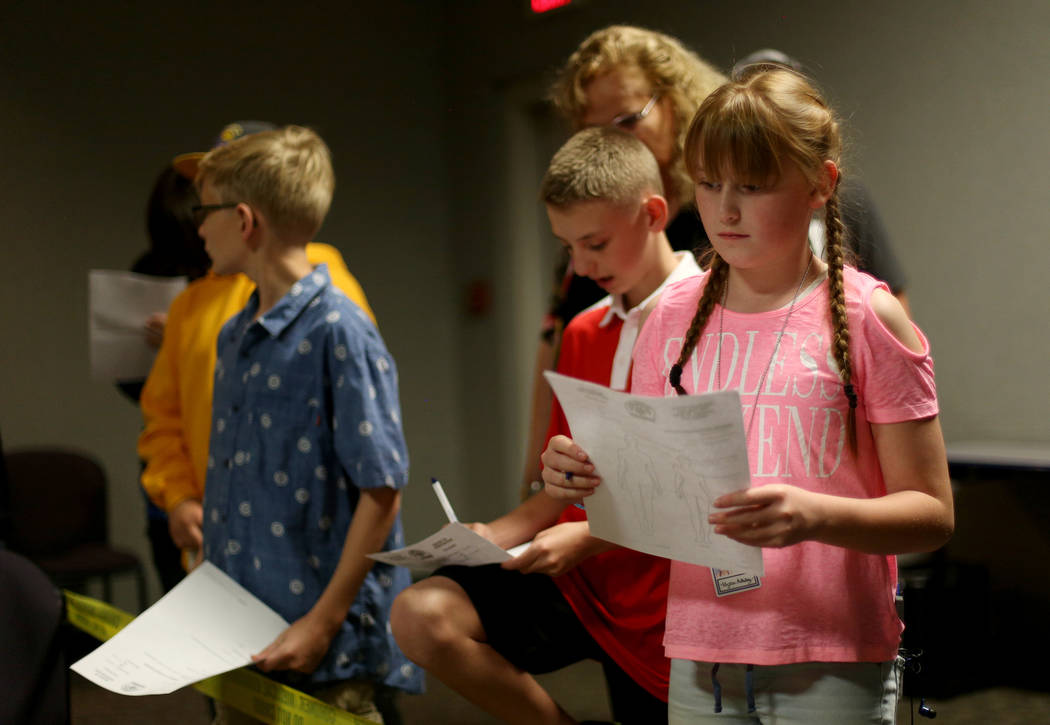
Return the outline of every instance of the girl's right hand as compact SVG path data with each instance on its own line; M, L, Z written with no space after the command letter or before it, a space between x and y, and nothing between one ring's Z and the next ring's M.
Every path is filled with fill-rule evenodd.
M595 468L588 456L572 439L562 435L558 435L551 438L541 458L544 468L542 473L546 493L555 499L579 500L593 494L595 488L601 483L601 478L595 474Z

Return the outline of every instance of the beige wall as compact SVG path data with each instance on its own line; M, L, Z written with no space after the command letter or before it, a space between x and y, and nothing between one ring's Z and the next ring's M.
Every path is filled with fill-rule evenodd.
M879 205L907 273L914 316L933 344L945 435L948 440L987 439L1050 442L1050 377L1045 372L1050 346L1044 278L1050 268L1050 120L1046 100L1050 95L1050 4L1038 1L880 2L815 0L774 4L760 0L676 2L672 0L581 2L549 17L527 18L514 5L479 1L450 3L455 21L448 50L453 127L465 128L482 119L483 134L469 138L448 137L455 158L465 160L452 177L479 194L487 192L471 173L471 162L491 165L502 151L495 124L504 98L528 79L547 78L588 32L616 21L644 25L676 35L722 69L757 48L776 47L802 60L825 87L847 124L849 171L863 177ZM472 208L469 228L461 208L452 208L451 224L468 232L452 240L465 252L486 243L500 230L505 212ZM463 411L467 436L491 441L497 434L476 409ZM471 379L485 392L502 389L500 373L478 368ZM492 330L477 331L476 343ZM535 332L520 331L526 343ZM500 204L503 196L487 191Z
M0 288L0 370L0 419L5 447L62 443L91 451L103 461L111 481L111 528L114 541L147 553L134 447L140 424L138 411L109 384L90 381L87 370L86 277L92 267L126 269L146 247L144 209L152 179L174 153L207 147L225 122L248 117L316 127L331 146L338 180L332 211L317 238L337 246L366 290L386 340L399 365L405 425L416 483L431 474L461 479L457 362L458 286L447 237L441 58L440 6L421 4L409 11L382 3L351 13L342 2L328 4L338 11L314 14L284 3L186 3L164 6L129 3L109 11L71 10L70 6L8 5L0 13L0 110L3 278ZM429 527L428 506L438 510L428 486L412 486L406 496L405 520L413 531Z
M88 449L103 459L112 481L113 539L146 553L133 447L139 424L137 413L110 385L90 381L86 371L86 272L93 267L126 268L145 247L143 209L152 177L171 154L200 147L228 120L253 117L314 125L332 145L338 179L336 203L319 238L339 246L366 289L401 371L402 401L414 472L404 508L409 538L421 537L442 521L426 479L441 476L462 518L494 517L511 502L518 482L527 369L545 289L525 295L522 290L545 283L542 265L527 256L530 235L546 245L541 229L526 230L538 210L519 170L542 167L542 152L521 148L524 138L551 133L528 114L543 82L586 33L623 20L672 32L723 68L757 47L777 47L804 60L823 82L850 123L852 168L863 176L877 199L908 273L916 317L934 345L945 432L949 439L996 438L1050 442L1046 274L1050 267L1048 185L1050 66L1050 4L1036 0L910 2L702 2L586 0L548 17L530 18L524 1L399 1L321 12L270 1L231 6L189 2L163 11L146 5L96 13L59 6L16 5L0 11L0 187L4 284L0 286L1 425L6 446L56 442ZM493 282L494 306L488 317L468 318L463 311L465 285L476 278Z

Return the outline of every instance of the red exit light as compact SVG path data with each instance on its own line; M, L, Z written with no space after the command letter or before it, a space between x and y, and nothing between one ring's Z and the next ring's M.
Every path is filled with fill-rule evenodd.
M572 0L531 0L531 8L534 13L542 13L570 4Z

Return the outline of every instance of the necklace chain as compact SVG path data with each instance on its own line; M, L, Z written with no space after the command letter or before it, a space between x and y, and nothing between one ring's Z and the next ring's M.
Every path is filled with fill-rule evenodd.
M811 268L814 256L811 252L808 262L794 294L775 342L774 348L756 389L755 397L747 428L747 438L749 441L757 409L758 401L769 372L778 353L781 340L783 336L800 293ZM727 277L719 310L719 332L716 353L715 369L716 377L716 390L722 390L721 371L721 365L724 313L728 292L728 279ZM741 380L741 386L745 382Z

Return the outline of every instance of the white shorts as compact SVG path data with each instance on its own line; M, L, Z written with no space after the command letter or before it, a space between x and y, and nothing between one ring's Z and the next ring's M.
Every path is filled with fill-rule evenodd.
M899 687L899 668L896 661L877 663L806 663L772 666L752 666L741 664L719 664L673 659L671 664L668 725L681 725L705 722L727 724L808 725L824 722L846 725L892 725L895 721Z

